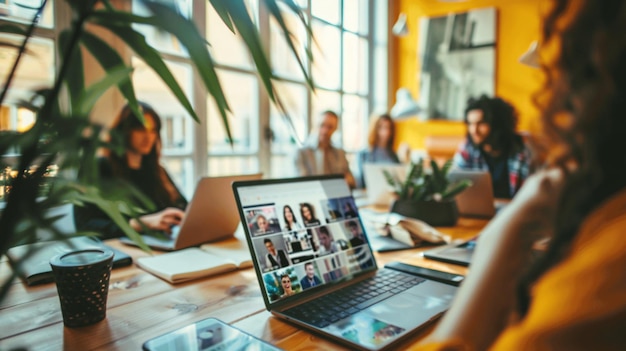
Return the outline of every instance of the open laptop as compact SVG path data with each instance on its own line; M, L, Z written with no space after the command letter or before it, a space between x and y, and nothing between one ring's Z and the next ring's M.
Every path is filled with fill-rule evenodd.
M498 202L494 199L491 176L488 171L474 171L454 169L448 173L449 179L453 181L468 179L472 181L472 185L456 196L459 213L463 216L483 218L492 218L502 207L506 205L506 202ZM464 266L469 266L473 256L477 237L460 243L455 243L423 252L423 256L426 258Z
M490 218L494 216L496 211L491 175L488 171L476 171L453 169L448 174L449 181L457 181L466 179L471 181L472 185L457 195L456 200L459 213L462 216L485 218Z
M388 184L384 174L384 170L388 171L390 175L402 181L406 178L408 166L403 164L392 164L370 163L365 163L363 166L364 178L368 205L380 205L389 206L394 199L393 194L394 189Z
M359 215L347 216L341 211L342 205L355 201L342 175L285 179L237 182L233 183L233 189L242 221L245 233L266 308L275 316L344 344L352 349L371 350L387 349L435 319L447 310L456 291L456 287L386 268L378 268ZM282 230L258 232L251 223L261 215L272 221L278 222ZM285 226L282 210L290 207L300 225L289 230Z
M171 236L159 237L147 235L141 235L147 245L156 250L172 251L224 239L233 236L240 222L236 205L232 194L231 185L234 181L253 180L261 179L262 173L227 176L217 177L203 177L199 179L192 198L187 206L183 220L180 225L173 227ZM120 239L124 244L136 245L133 241L126 237Z

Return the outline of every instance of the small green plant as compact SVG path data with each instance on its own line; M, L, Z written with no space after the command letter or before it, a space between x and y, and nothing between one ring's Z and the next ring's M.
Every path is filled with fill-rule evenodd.
M391 175L387 170L383 170L386 179L388 184L393 187L394 193L398 196L398 200L407 199L418 201L444 201L452 199L458 194L468 187L472 185L471 180L464 180L453 182L450 181L447 176L452 164L452 159L446 161L444 165L440 168L434 160L430 160L430 171L425 170L423 158L417 163L411 163L409 171L404 182L397 177Z

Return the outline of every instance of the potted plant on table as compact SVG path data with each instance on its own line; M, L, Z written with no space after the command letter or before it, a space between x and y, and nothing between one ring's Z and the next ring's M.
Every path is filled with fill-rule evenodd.
M393 176L387 171L383 170L387 182L394 190L396 198L391 207L391 212L421 220L433 226L454 226L458 219L458 210L454 197L472 184L470 180L451 182L447 176L452 164L452 160L447 160L441 168L434 160L430 160L430 170L425 169L423 158L417 163L411 163L406 179L402 181L398 178Z
M229 139L232 142L227 116L230 109L216 72L209 45L197 29L193 19L184 17L174 9L155 1L143 2L150 14L143 16L115 8L110 0L65 0L64 4L73 15L69 28L59 31L57 41L60 53L53 85L34 91L31 98L11 103L32 111L35 116L35 124L28 131L3 135L0 142L0 169L7 167L4 156L11 154L11 177L3 176L2 185L10 191L3 195L5 201L0 216L0 256L5 254L11 246L36 242L38 230L44 229L53 234L53 238L67 238L53 224L60 218L46 215L51 209L68 204L79 206L86 203L95 204L112 218L124 233L145 249L149 250L137 232L130 227L124 215L138 215L127 200L138 191L127 185L116 188L102 188L99 177L97 163L98 149L105 147L121 152L121 144L104 140L101 133L107 127L91 121L91 113L95 104L107 90L117 88L139 118L143 120L131 79L133 68L108 41L112 36L145 62L167 86L189 115L198 122L198 116L158 48L149 44L143 34L137 30L136 25L152 26L157 31L171 34L184 46L202 83L216 103ZM258 75L270 99L290 122L273 87L274 77L257 28L244 0L207 0L230 30L242 38L255 64ZM47 2L43 0L29 25L0 21L0 47L16 52L14 63L0 91L0 104L5 103L13 78ZM284 39L295 57L310 88L312 83L285 19L285 11L295 13L310 35L311 30L297 4L292 0L264 0L262 4L284 34ZM91 55L104 71L99 80L92 84L86 84L83 55ZM6 294L16 276L15 272L0 282L0 302ZM16 45L15 41L3 40L7 36L18 37L22 45ZM97 27L104 29L104 35L92 30ZM55 177L48 177L51 169L55 169ZM75 233L75 235L94 235L94 233ZM305 50L306 54L311 61L311 51ZM80 176L75 176L80 167Z

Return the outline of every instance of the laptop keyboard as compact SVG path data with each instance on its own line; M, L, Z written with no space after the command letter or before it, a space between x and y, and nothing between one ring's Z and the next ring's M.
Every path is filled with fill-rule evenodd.
M283 312L286 315L315 326L322 328L367 308L375 304L421 283L426 279L401 273L396 271L383 269L379 271L377 275L353 285L325 295L316 299L289 309Z

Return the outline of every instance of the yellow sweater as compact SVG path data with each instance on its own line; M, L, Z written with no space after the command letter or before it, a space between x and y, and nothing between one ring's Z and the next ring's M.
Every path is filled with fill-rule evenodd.
M538 280L533 289L533 299L528 313L522 321L506 328L489 350L626 350L626 191L622 191L595 210L583 223L569 255L560 263ZM450 341L443 343L420 345L414 348L418 350L472 350L461 342Z

